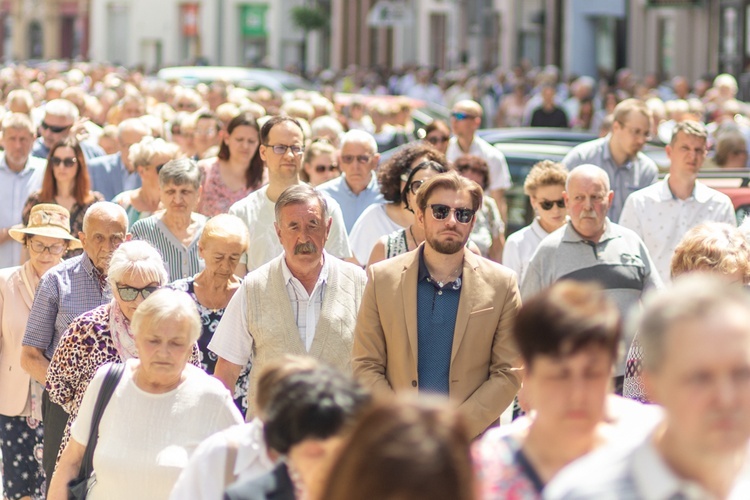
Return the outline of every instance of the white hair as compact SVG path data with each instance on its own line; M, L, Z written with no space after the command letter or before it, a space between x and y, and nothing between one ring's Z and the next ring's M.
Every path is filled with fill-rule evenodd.
M163 328L174 328L175 324L184 319L189 319L189 328L188 333L191 344L197 341L201 334L202 324L195 301L185 292L163 288L148 296L137 308L131 321L131 329L135 337L148 330Z
M118 284L126 275L137 277L146 282L156 282L161 286L167 283L168 276L160 253L146 241L134 240L124 242L113 252L108 269L107 278L113 292Z
M610 191L610 180L607 172L598 166L591 164L584 164L576 167L571 170L567 178L565 189L568 192L571 181L578 177L582 177L592 179L600 179L604 184L606 192Z
M118 218L123 222L124 228L124 232L128 231L129 221L127 213L123 207L116 203L105 201L100 201L92 204L86 211L84 215L82 227L82 232L86 235L90 218L104 215L114 218Z
M359 129L353 129L345 133L341 139L340 150L343 150L345 146L350 143L357 144L363 144L367 146L373 154L378 152L377 144L373 136L367 132Z
M131 164L135 167L149 165L156 155L164 155L169 156L169 159L175 159L180 150L178 145L174 143L164 141L163 139L146 136L139 142L130 146L129 151L128 158Z
M142 134L145 136L152 136L152 129L144 121L139 118L130 118L122 121L118 126L118 137L121 137L124 133L129 132L137 132Z
M54 99L46 103L45 108L45 115L61 116L72 120L76 120L80 117L78 108L70 101L66 99Z

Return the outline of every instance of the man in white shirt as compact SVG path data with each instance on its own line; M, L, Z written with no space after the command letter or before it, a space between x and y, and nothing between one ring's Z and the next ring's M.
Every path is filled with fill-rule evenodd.
M303 184L298 174L302 167L304 148L304 131L296 119L286 116L274 116L261 127L259 152L268 169L268 184L257 190L230 207L229 213L238 216L247 224L249 233L249 249L244 259L247 271L251 271L270 261L282 253L283 249L274 231L274 205L282 192L290 186ZM344 259L353 258L339 204L329 197L325 197L332 222L325 249L332 255Z
M512 186L511 178L505 156L496 148L474 134L481 127L483 111L480 104L471 100L463 100L458 102L453 106L451 116L451 125L454 136L450 139L446 155L449 161L454 162L460 157L466 155L475 155L481 157L487 162L489 169L489 184L488 189L489 193L497 203L503 221L507 221L507 205L504 192Z
M22 245L9 237L9 228L22 222L22 210L29 194L41 188L47 161L30 155L34 139L34 127L28 116L20 113L9 113L2 121L2 144L5 152L0 157L0 268L10 267L20 265Z
M643 346L644 384L650 400L664 408L664 419L647 438L633 447L615 447L605 448L577 462L561 472L544 490L544 499L609 500L703 499L716 498L740 500L750 498L750 364L750 296L739 286L729 285L721 276L693 275L677 281L647 306L638 332Z
M666 153L671 161L669 173L665 179L632 194L627 199L620 218L620 224L636 232L644 242L663 281L668 282L671 276L670 265L674 250L686 232L704 222L722 222L737 226L733 205L728 196L706 186L696 179L706 155L707 131L703 125L694 121L682 121L674 127L670 144L666 146Z
M242 368L252 361L248 394L255 394L258 373L268 362L285 354L309 355L345 372L351 371L351 354L354 328L367 276L361 268L332 257L323 250L332 226L332 219L328 212L326 198L308 184L291 186L281 193L275 206L276 232L284 253L246 276L241 287L232 298L208 347L219 356L214 373L228 388L233 388ZM247 415L250 419L255 411L251 400Z

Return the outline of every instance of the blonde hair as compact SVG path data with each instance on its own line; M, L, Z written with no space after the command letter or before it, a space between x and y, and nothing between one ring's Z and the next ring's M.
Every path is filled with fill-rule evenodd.
M202 249L210 239L229 239L233 237L239 237L243 247L246 251L249 242L249 238L247 226L239 217L229 214L219 214L209 219L205 225L199 241L199 245Z
M675 249L671 263L671 273L673 278L694 271L710 271L726 275L741 272L743 277L743 283L750 284L750 246L739 229L725 223L709 222L696 226L687 232Z
M565 186L568 175L568 171L563 164L547 160L542 160L534 165L527 176L524 185L524 193L529 196L533 196L539 187L550 186Z

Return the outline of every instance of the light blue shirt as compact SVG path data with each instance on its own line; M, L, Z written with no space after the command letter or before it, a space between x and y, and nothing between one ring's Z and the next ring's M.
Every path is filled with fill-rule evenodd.
M141 181L140 177L136 171L131 172L127 169L122 160L120 152L113 154L100 157L91 160L88 165L89 174L91 179L92 186L92 190L100 192L109 202L122 192L127 191L141 187Z
M370 181L367 187L360 194L355 194L346 182L344 174L336 178L317 186L318 190L327 194L332 198L337 201L341 208L347 233L350 233L356 221L365 209L374 204L381 204L385 202L374 172L372 172Z
M6 229L22 222L22 210L27 199L31 193L41 189L42 181L46 166L46 160L29 156L24 169L19 172L15 172L8 167L4 153L0 158L0 228ZM0 268L20 265L22 245L14 240L10 240L0 244Z

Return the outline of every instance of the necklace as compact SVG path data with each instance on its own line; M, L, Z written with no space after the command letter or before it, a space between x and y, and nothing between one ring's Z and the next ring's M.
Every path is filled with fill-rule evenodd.
M456 281L454 288L460 287L460 279L458 276L463 266L463 261L461 264L449 274L445 278L444 280L436 280L430 273L430 278L436 283L439 288L443 288L447 284ZM450 279L456 274L457 279Z
M415 248L419 245L413 233L412 227L414 226L410 224L409 228L409 232L414 242L415 246ZM407 247L408 249L408 245L407 243Z

